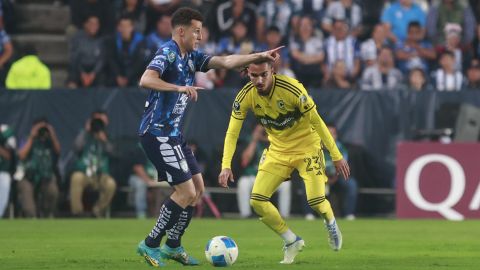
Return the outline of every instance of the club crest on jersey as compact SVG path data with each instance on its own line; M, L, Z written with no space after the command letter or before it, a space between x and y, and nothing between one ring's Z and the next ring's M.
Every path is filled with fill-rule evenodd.
M285 110L285 104L283 100L278 100L277 103L278 108L282 110Z
M305 95L301 95L300 98L301 103L306 103L307 101L307 97Z
M240 110L240 103L238 101L234 101L233 106L232 106L234 111L237 112Z
M176 57L175 52L171 51L169 52L167 57L169 62L172 63L175 61Z
M194 72L195 70L195 68L192 60L190 58L188 61L188 65L190 69L190 70Z

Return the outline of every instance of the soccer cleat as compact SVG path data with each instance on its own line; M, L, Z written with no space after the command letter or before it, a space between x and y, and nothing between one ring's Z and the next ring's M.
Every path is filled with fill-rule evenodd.
M284 259L279 263L284 264L292 264L297 254L302 251L305 244L304 240L300 237L298 235L296 239L293 243L287 244L283 247L284 253Z
M199 265L199 261L196 259L188 255L182 246L175 248L171 248L165 244L161 247L162 258L167 259L174 260L184 265L192 266L197 265Z
M166 265L162 262L162 259L161 252L159 247L155 248L151 248L146 245L144 240L139 243L137 248L137 252L140 256L144 257L145 261L150 265L154 267L161 267Z
M326 229L327 229L328 233L328 241L330 246L334 251L338 251L341 249L342 245L342 235L336 222L336 220L334 220L332 224L328 224L328 222L324 221Z

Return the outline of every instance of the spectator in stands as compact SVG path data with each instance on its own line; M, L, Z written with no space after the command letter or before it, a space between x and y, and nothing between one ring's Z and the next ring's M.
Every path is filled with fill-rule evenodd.
M322 28L325 32L330 33L332 32L333 24L334 20L344 20L349 26L351 30L351 34L356 37L361 33L362 27L362 11L359 5L352 0L340 0L329 2L328 6L324 15L322 22Z
M332 161L330 154L327 152L325 152L325 172L328 178L328 182L330 189L330 196L334 193L339 193L341 199L341 203L342 215L345 219L350 220L355 219L355 215L356 205L358 193L358 185L356 180L352 176L344 181L340 180L340 175L336 173L335 167ZM334 124L328 122L327 126L333 138L336 142L337 146L343 157L348 163L348 152L342 142L338 140L337 130Z
M435 71L432 76L432 80L435 88L440 91L460 91L463 86L464 80L463 76L461 72L455 69L455 58L453 53L449 51L444 51L441 55L439 60L440 68Z
M22 51L22 57L13 63L7 75L6 82L6 89L37 90L49 90L51 87L51 78L50 69L38 58L36 49L31 45L26 45Z
M411 21L408 26L408 31L407 38L403 41L398 41L396 48L396 58L398 62L397 66L404 74L408 74L409 70L416 67L419 67L423 69L427 72L429 71L429 66L428 61L435 60L436 58L436 53L432 46L428 41L424 40L424 35L420 23L416 21Z
M117 12L116 16L116 20L126 16L131 17L134 21L134 27L136 32L144 33L146 28L146 19L144 1L142 0L123 0L120 8Z
M293 16L294 16L295 8L291 0L265 0L260 3L258 10L257 24L256 28L257 40L259 42L264 42L266 30L271 26L277 26L282 34L282 38L286 38L289 34L289 30L291 21Z
M413 0L399 0L385 8L382 13L381 20L386 26L389 34L389 38L395 41L404 41L407 37L407 29L409 24L414 21L418 22L422 28L422 32L426 22L426 16L424 12L420 7L420 6L413 2Z
M98 18L93 16L87 18L84 24L83 30L78 31L70 41L70 59L69 76L67 80L67 85L69 88L88 87L102 85L103 81L103 72L105 61L105 55L104 40L99 36L100 22Z
M116 182L110 175L109 164L113 150L113 146L109 140L106 129L109 121L107 114L103 111L97 111L92 113L91 117L87 120L85 129L80 132L75 140L74 148L77 154L77 160L75 164L75 169L70 179L70 201L71 211L74 216L80 216L84 215L84 207L82 201L82 197L84 190L88 187L99 191L99 197L92 210L93 214L97 217L102 217L109 206L116 190Z
M268 139L264 127L258 124L255 127L249 139L249 144L242 153L241 158L241 167L243 170L242 176L238 179L237 188L237 200L241 218L247 218L252 216L252 212L249 201L254 182L258 169L259 160L260 161L264 151L268 146ZM282 217L289 217L290 213L291 197L291 181L285 181L280 186L278 190L279 194L279 211Z
M247 30L246 26L243 21L240 20L235 22L231 30L232 31L231 36L222 38L218 43L217 50L217 55L236 54L248 54L254 51L256 46L253 40L250 39L247 34ZM223 87L231 87L233 88L240 87L245 83L245 80L238 71L234 70L225 70L217 73L219 79L223 81Z
M94 16L100 19L100 35L104 36L113 33L114 30L115 20L114 8L110 0L75 0L73 1L69 1L70 8L71 20L76 29L82 29L84 23L88 17Z
M314 24L314 28L320 30L321 28L321 20L323 19L326 9L327 3L331 1L327 0L327 1L323 0L310 0L306 1L302 0L295 0L291 1L295 4L295 14L292 19L292 27L296 33L298 31L299 19L302 17L307 16L312 19Z
M4 214L7 207L10 195L11 179L12 179L11 175L13 165L14 166L16 146L16 141L14 136L13 131L8 125L4 124L0 124L0 220Z
M264 51L274 49L282 45L282 37L279 29L276 26L272 26L267 29L265 43L259 45L256 51ZM274 69L277 74L281 74L286 75L291 77L295 77L294 72L290 69L290 65L291 61L290 60L289 50L286 46L280 50L280 57L274 64Z
M132 18L128 17L122 17L118 23L116 34L107 40L107 48L110 48L107 54L107 61L109 77L109 84L120 87L137 86L138 80L140 79L146 63L147 52L143 35L135 31Z
M314 34L313 22L310 17L305 16L300 19L298 37L290 39L290 49L292 69L299 80L307 87L320 87L322 82L322 64L325 57L322 40Z
M361 90L386 90L399 89L401 86L403 78L402 73L397 69L395 67L393 52L391 48L385 46L380 50L377 63L369 67L363 71L361 82Z
M475 37L472 43L473 58L480 59L480 22L476 27ZM480 1L478 2L480 3ZM478 5L480 6L480 4Z
M256 7L251 3L247 1L243 0L230 0L218 5L216 12L216 22L218 29L218 33L220 37L224 36L229 35L233 26L235 21L243 21L247 28L247 34L249 38L253 40L257 37L255 36L256 18Z
M179 8L183 1L179 0L145 0L146 6L146 19L147 17L146 33L149 33L155 30L155 26L157 21L160 16L165 15L171 15L175 10Z
M219 78L217 75L218 70L212 69L206 72L195 72L195 82L196 86L203 87L206 89L213 89L217 85ZM197 50L210 55L215 55L217 48L217 44L211 40L210 36L210 32L208 27L202 26L202 38L199 45Z
M474 36L476 22L473 12L468 3L454 0L442 0L430 6L427 17L427 37L432 41L434 45L444 44L446 40L446 35L444 34L444 30L447 24L452 23L457 24L464 29L463 35L461 38L461 43L466 44L470 43Z
M18 182L17 187L20 201L23 213L26 217L32 218L39 217L53 217L57 207L57 201L59 192L57 184L58 169L57 164L60 153L60 145L54 129L44 117L34 121L28 140L19 149L18 156L21 163L17 169L21 173L15 175L22 180Z
M468 85L467 85L469 89L473 89L480 90L480 60L478 59L472 59L469 67L467 71L467 75Z
M147 203L151 206L153 215L151 216L156 216L160 209L161 204L165 198L167 198L171 191L170 187L167 182L163 181L161 182L157 182L158 178L158 174L156 169L152 163L148 159L139 144L139 146L134 156L134 163L132 167L132 172L129 178L129 186L133 189L135 209L137 218L143 219L147 217L147 212L148 208ZM151 196L147 196L150 192Z
M149 51L149 55L153 56L156 52L160 46L171 39L172 32L171 21L171 17L167 15L163 15L158 18L156 25L156 30L149 34L146 38L146 46Z
M219 40L217 48L217 54L248 54L252 52L256 48L254 41L248 37L247 32L247 27L243 21L239 20L234 22L233 26L232 26L230 35L223 38Z
M376 24L373 28L372 35L371 33L371 38L361 43L360 51L362 62L363 60L364 67L369 66L375 64L378 57L379 52L382 47L386 46L393 47L393 43L388 39L387 33L384 24Z
M462 46L461 41L462 29L460 25L452 23L450 23L445 26L445 35L446 39L444 44L438 44L436 48L437 52L441 53L445 51L450 51L454 54L455 60L455 69L460 71L464 71L464 55L465 47Z
M12 57L13 53L13 46L9 36L6 32L7 31L3 30L0 26L0 88L4 87L5 85L5 79L7 75L10 64L10 61Z
M355 88L355 80L352 79L348 74L345 62L344 60L337 60L334 65L331 73L328 77L328 80L325 81L324 86L325 88L332 89L340 89L351 90Z
M420 91L431 90L431 88L428 82L423 69L419 68L414 68L410 70L408 77L408 85L409 89L417 91Z
M326 38L325 47L326 61L323 70L324 70L325 80L328 81L331 72L334 64L339 60L344 60L347 70L348 77L354 79L359 75L360 69L360 58L359 47L355 38L349 34L349 28L347 23L343 20L336 20L333 25L332 34L327 40Z

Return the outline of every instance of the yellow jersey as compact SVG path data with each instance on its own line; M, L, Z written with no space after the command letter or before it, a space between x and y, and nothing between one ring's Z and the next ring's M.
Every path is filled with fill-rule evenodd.
M310 152L314 147L321 148L321 141L332 155L333 160L341 160L342 156L335 144L335 143L325 124L318 114L315 103L301 83L295 79L282 75L273 75L273 85L268 95L260 95L253 84L251 82L245 85L238 93L233 103L230 121L226 136L222 164L222 168L231 168L231 162L240 130L249 110L253 112L259 123L265 127L270 143L269 151L273 151L282 154L298 154Z

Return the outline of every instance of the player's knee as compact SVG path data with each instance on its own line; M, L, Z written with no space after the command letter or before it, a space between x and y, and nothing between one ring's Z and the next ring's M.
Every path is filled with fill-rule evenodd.
M268 202L266 201L262 201L250 198L250 204L253 209L259 216L263 216L263 213L265 213L267 206Z

